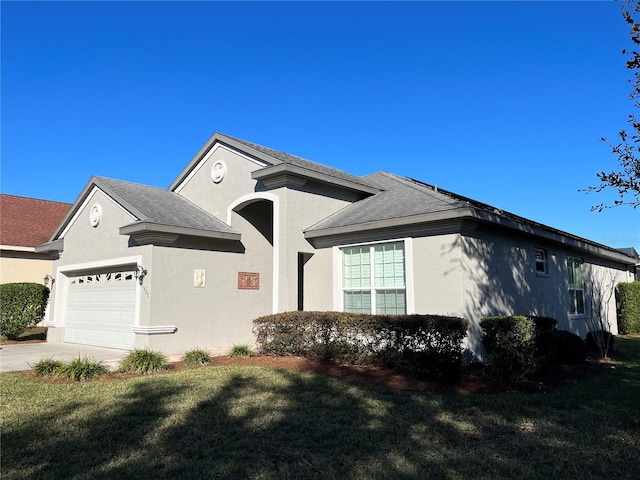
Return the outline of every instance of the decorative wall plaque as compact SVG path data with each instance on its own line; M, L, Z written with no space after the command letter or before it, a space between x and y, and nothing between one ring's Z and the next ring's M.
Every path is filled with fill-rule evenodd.
M89 217L91 226L95 228L96 227L98 226L101 220L102 212L101 206L99 204L95 204L91 207L90 211L90 215Z
M206 274L205 270L201 269L197 269L195 270L194 271L194 287L198 288L202 288L206 286Z
M260 273L240 272L238 274L238 289L259 290L260 286Z
M213 165L211 169L211 177L214 183L219 183L223 180L226 173L227 168L225 162L221 161L216 161Z

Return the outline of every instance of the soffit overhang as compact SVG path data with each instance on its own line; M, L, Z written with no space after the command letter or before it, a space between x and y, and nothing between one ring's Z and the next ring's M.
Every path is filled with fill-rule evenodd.
M520 235L558 245L580 252L628 266L635 266L636 260L629 256L616 250L541 224L528 223L509 218L498 211L493 213L471 206L408 217L387 219L364 223L304 231L304 236L315 248L323 248L351 243L415 236L431 236L457 232L469 236L482 225L486 227L514 235Z
M368 195L373 195L380 192L381 189L346 180L291 164L282 163L275 165L262 168L256 171L252 172L251 177L255 180L260 181L268 188L275 188L292 185L299 186L304 185L307 181L311 181L335 187Z
M240 241L242 235L237 232L225 232L206 230L170 225L165 225L144 221L140 221L119 228L119 233L122 235L130 236L139 244L173 244L181 237L197 238L207 240L217 240Z

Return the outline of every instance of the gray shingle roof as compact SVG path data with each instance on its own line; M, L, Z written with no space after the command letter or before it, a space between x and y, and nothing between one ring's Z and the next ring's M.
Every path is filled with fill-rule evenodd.
M180 195L165 189L101 177L93 177L93 183L102 188L118 202L141 221L161 225L180 227L213 232L232 233L238 233L225 223Z
M310 227L305 231L310 231L347 226L420 215L451 210L468 206L468 203L438 192L424 185L418 184L392 174L384 172L377 172L364 178L379 186L383 191L373 196L364 199L350 205Z
M371 179L351 174L342 170L331 167L284 152L279 151L220 133L215 133L223 143L225 138L231 140L263 154L276 161L272 162L274 166L279 163L283 163L300 167L311 171L320 173L343 180L370 187L379 188Z

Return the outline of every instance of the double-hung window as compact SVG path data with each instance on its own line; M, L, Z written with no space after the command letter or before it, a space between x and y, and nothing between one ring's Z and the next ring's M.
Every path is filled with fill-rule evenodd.
M406 291L405 243L402 241L386 243L346 247L341 249L342 261L342 279L343 307L346 312L382 314L405 314L407 310Z
M582 276L582 260L574 257L567 257L568 280L569 302L569 313L572 315L582 315L585 313L584 304L584 288Z

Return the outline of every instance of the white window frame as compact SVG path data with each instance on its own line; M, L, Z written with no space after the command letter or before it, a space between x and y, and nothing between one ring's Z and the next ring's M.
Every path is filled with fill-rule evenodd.
M548 253L546 249L542 248L536 247L534 251L535 272L539 276L549 276L548 261ZM542 253L542 260L538 260L537 256L538 252ZM543 264L543 271L538 270L538 265Z
M580 257L567 256L567 278L568 288L567 293L569 297L569 314L573 317L583 317L585 314L585 308L584 285L582 266L584 262ZM580 270L580 286L576 287L572 286L570 279L572 269L575 268L576 262L579 266ZM582 297L582 312L578 312L577 294L579 291ZM575 292L573 303L571 300L571 291Z
M346 244L333 247L333 282L334 286L333 291L333 300L334 310L339 311L344 311L344 296L342 262L342 252L344 248L368 246L372 248L378 245L403 242L404 244L405 276L405 283L404 287L376 287L373 285L374 277L371 277L372 286L364 288L357 288L354 290L371 290L372 294L372 314L376 314L375 290L394 290L405 289L406 314L409 315L415 313L414 306L413 259L413 245L412 238L400 238L390 240L381 241ZM374 269L374 262L371 262L371 268Z

